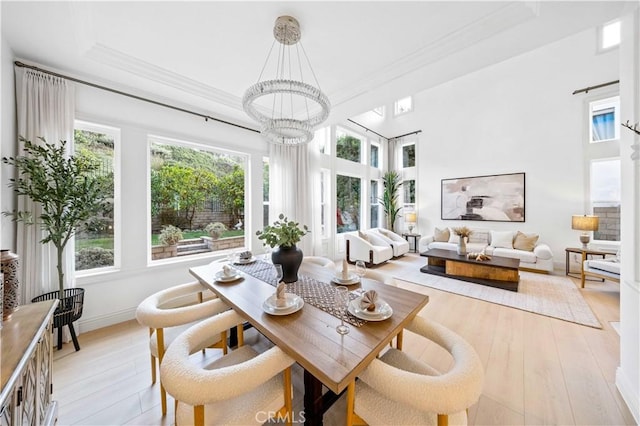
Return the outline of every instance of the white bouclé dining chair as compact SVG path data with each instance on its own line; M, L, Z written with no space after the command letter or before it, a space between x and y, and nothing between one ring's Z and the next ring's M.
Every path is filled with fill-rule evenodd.
M292 419L292 399L291 366L295 361L276 346L261 353L256 352L250 345L243 346L204 366L192 362L189 356L203 348L210 338L229 328L242 324L246 320L234 311L228 311L201 322L190 328L178 337L168 349L161 365L161 377L167 391L176 401L176 425L240 425L263 424L270 415L291 425Z
M416 359L401 351L392 348L379 358L373 360L366 370L358 376L359 380L350 384L347 393L347 424L389 425L393 424L412 425L433 425L444 426L448 424L467 425L467 409L478 401L483 387L484 374L481 362L474 348L461 337L442 325L421 317L417 317L405 328L435 343L447 351L453 359L453 363L448 371L441 373L421 360Z
M331 260L328 258L320 256L304 256L303 259L303 263L308 263L318 265L324 267L335 269L336 267L335 263Z
M156 382L156 358L161 364L165 351L177 336L196 322L228 310L228 306L197 281L195 281L166 289L153 294L148 297L140 303L136 311L136 318L140 324L149 327L150 335L149 343L151 359L151 366L152 384ZM225 354L227 352L226 337L226 329L216 336L211 335L205 347L211 347L220 348ZM166 395L161 378L160 383L162 415L166 415L167 410ZM202 301L202 292L211 294L212 299ZM186 305L179 304L186 301Z

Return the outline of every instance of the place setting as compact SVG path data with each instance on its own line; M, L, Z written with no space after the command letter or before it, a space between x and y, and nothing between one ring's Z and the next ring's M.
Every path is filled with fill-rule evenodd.
M251 253L253 252L246 250L248 251L244 251L237 253L230 253L230 258L231 256L230 262L234 264L243 265L249 264L254 262L258 259Z
M375 290L369 290L363 292L357 297L349 302L347 310L352 315L360 319L371 321L382 321L391 317L393 313L393 310L389 304L381 298L379 296Z
M333 282L341 285L348 286L360 283L362 278L366 272L366 266L364 261L360 260L356 261L355 267L355 271L351 271L348 266L348 262L344 258L342 264L342 269L336 270L336 274L332 279Z
M263 303L262 308L267 314L280 316L292 314L300 310L304 305L304 300L299 296L295 294L285 292L285 284L282 280L283 276L282 266L279 264L274 264L275 276L276 282L278 282L275 293L268 297Z
M243 277L242 272L238 270L227 264L222 266L222 270L215 272L214 279L218 282L227 283L236 281Z

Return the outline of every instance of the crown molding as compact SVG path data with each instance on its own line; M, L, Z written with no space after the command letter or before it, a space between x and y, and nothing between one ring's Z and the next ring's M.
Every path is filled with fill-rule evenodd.
M455 29L446 35L430 42L417 50L365 77L356 84L348 84L329 95L332 105L336 106L353 99L388 82L399 78L414 71L435 63L455 53L466 49L484 40L539 16L540 3L536 2L512 2L497 10L464 26Z
M222 90L213 87L158 66L152 64L100 43L95 43L85 54L86 57L101 64L125 71L143 78L177 89L195 96L201 97L237 110L242 110L242 104L240 98Z

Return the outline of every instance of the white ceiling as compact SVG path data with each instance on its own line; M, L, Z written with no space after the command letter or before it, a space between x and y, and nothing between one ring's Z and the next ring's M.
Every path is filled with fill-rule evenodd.
M301 26L303 43L319 82L333 105L331 121L342 120L403 96L408 95L616 18L638 1L536 2L459 1L367 2L243 2L237 1L215 2L20 2L2 1L2 34L18 58L98 83L191 107L199 111L256 127L242 111L241 98L246 88L256 81L273 40L273 24L278 15L296 16Z

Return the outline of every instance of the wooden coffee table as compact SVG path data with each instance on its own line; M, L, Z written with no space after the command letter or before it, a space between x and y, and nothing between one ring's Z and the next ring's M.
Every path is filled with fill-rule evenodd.
M421 272L442 276L508 290L513 291L518 291L519 277L518 271L520 260L510 258L495 256L491 256L491 260L485 261L477 261L474 259L468 259L463 255L458 255L455 251L440 249L431 249L420 254L427 257L427 265L421 268Z

